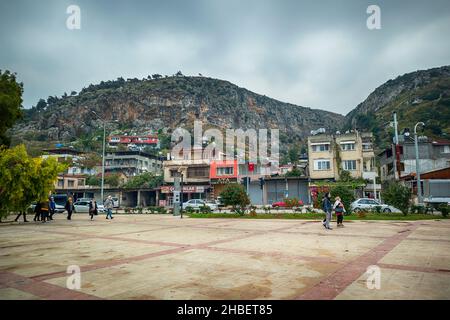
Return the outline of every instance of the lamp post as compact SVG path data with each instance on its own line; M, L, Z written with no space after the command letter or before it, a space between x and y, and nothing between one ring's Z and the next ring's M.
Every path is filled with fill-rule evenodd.
M420 176L419 154L418 142L417 131L417 126L420 125L424 126L426 125L422 122L418 122L415 126L414 128L415 146L416 166L417 186L418 203L422 205L422 192Z

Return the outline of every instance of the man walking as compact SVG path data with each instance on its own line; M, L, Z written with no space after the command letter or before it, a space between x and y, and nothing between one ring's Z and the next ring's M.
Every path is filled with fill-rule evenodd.
M56 204L54 200L54 197L51 197L49 203L49 220L53 220L53 216L55 213L56 208Z
M109 216L112 220L113 219L112 215L113 203L111 195L109 195L106 200L104 204L104 206L107 212L106 219L109 219Z
M71 220L71 217L74 209L72 197L70 196L67 201L65 205L65 209L67 210L68 214L67 219L70 220Z
M323 209L326 215L325 221L323 223L324 227L329 230L332 230L331 226L330 228L330 224L332 213L332 206L330 198L330 194L331 193L327 192L324 197L322 205L323 207Z

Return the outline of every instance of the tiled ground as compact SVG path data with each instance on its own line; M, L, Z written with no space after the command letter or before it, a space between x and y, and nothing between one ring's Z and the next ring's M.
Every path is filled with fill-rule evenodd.
M61 215L49 223L1 223L0 228L0 299L404 299L450 299L450 221L380 222L347 222L345 228L325 231L319 221L291 220L183 219L170 216L150 215L118 215L111 221L99 216L92 222L84 215L76 215L72 221L68 221ZM78 265L81 269L81 290L71 290L66 287L68 265ZM375 264L381 269L380 289L368 289L366 269Z

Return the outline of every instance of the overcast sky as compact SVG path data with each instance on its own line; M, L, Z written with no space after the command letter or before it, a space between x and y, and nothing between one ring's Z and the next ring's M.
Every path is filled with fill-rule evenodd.
M378 86L390 79L407 72L450 64L450 0L412 1L401 0L379 1L351 0L345 1L219 0L138 1L87 0L83 1L48 0L10 1L0 0L0 68L17 72L19 80L24 82L24 107L31 107L41 98L81 89L89 84L118 78L142 78L154 73L173 75L179 69L186 75L202 75L230 81L257 93L291 103L345 114L361 102ZM369 30L365 24L369 15L365 11L370 3L381 7L381 30ZM67 6L77 4L81 10L81 30L69 30L66 26Z

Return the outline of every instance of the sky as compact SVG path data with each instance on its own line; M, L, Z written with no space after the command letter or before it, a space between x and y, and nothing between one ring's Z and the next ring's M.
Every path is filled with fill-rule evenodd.
M359 104L376 88L388 80L409 72L450 64L450 0L415 1L397 0L382 1L351 0L309 1L291 0L167 0L163 1L65 0L0 0L0 69L16 72L19 80L24 83L24 107L28 108L36 104L39 99L79 90L88 85L118 78L143 78L155 73L171 75L180 70L186 75L201 75L225 80L255 92L289 103L346 114ZM367 13L368 5L377 5L380 9L380 29L369 30L366 21L373 13ZM66 23L71 14L66 11L71 4L80 7L80 29L69 29Z

